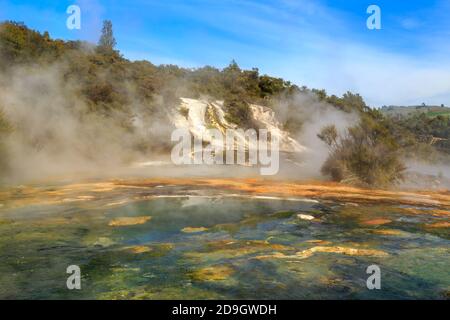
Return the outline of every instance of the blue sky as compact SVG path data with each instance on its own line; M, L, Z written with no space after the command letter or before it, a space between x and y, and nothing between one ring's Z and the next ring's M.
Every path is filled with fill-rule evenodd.
M242 68L258 67L261 73L282 77L300 85L325 89L330 93L341 94L348 90L361 93L372 107L387 104L450 104L450 0L281 0L277 1L259 0L139 0L117 1L91 0L58 0L22 1L0 0L0 20L14 20L23 22L32 28L41 31L49 31L52 37L67 39L80 39L96 42L100 34L102 19L112 19L119 50L128 59L146 59L156 64L169 63L190 67L210 65L222 68L234 58ZM370 30L366 28L367 6L375 4L381 8L382 30ZM66 9L72 3L81 7L81 30L66 29Z

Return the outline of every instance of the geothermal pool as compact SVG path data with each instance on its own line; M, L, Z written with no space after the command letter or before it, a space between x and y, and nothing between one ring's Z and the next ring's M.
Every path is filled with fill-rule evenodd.
M450 243L448 198L425 196L416 201L411 194L398 201L388 197L370 200L371 191L365 196L355 196L356 191L348 190L343 195L336 191L298 192L288 185L289 194L268 182L261 182L258 190L245 183L237 186L227 182L196 183L167 181L150 182L66 184L7 188L0 191L0 299L306 299L448 299L450 294ZM381 268L381 290L368 290L366 268L374 263ZM66 267L77 264L81 271L81 290L68 290Z

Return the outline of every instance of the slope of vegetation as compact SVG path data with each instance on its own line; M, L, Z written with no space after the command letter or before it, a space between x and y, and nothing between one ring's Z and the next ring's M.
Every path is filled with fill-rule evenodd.
M416 141L429 145L432 145L435 149L447 154L450 154L450 115L447 116L443 115L439 115L431 117L424 113L418 113L410 116L393 118L392 122L404 129L413 136Z
M75 96L87 107L80 110L71 107L78 118L94 116L111 122L111 128L120 128L124 135L133 132L133 116L138 111L150 119L158 119L167 109L177 105L180 97L196 98L205 97L224 101L227 120L243 127L253 127L249 103L256 103L271 107L279 98L287 102L287 106L297 104L296 96L303 94L315 96L318 101L329 104L346 113L356 113L361 121L344 135L334 135L332 128L326 128L320 136L330 147L330 156L322 171L337 181L353 181L366 185L386 185L400 180L404 169L400 161L403 151L419 143L421 134L448 137L449 122L439 115L431 120L418 117L410 121L395 121L385 118L381 113L368 108L360 95L349 92L340 97L327 95L326 91L299 87L282 79L260 74L258 69L242 70L234 60L223 70L209 66L196 69L183 68L173 65L156 66L147 61L129 61L114 49L115 42L110 21L105 23L102 36L98 45L77 41L52 40L47 32L41 33L31 30L21 23L5 22L0 25L0 72L4 80L18 68L25 66L49 67L56 66L60 77L67 85L74 84ZM12 129L5 114L0 113L0 170L7 168L7 148L4 141ZM293 132L301 130L302 122L288 117L284 124L285 128ZM132 142L132 147L146 153L150 148L143 140Z

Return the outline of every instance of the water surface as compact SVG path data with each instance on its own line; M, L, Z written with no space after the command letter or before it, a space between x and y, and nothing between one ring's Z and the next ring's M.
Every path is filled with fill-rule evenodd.
M0 208L0 298L5 299L251 299L443 299L449 298L450 282L449 227L439 227L448 220L446 215L433 214L434 207L376 203L359 204L350 202L294 197L287 198L257 196L217 189L200 189L196 186L182 186L160 185L153 188L158 194L134 191L87 193L59 201L25 202L18 205L6 205ZM368 290L366 286L366 267L377 264L382 270L382 290ZM82 290L68 290L66 286L66 268L70 265L80 265L82 276ZM26 199L24 193L17 193L14 200Z

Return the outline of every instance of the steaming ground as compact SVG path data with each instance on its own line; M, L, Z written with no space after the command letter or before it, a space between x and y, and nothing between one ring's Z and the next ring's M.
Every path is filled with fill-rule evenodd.
M106 116L96 115L89 111L90 106L80 97L78 84L62 78L66 66L62 63L56 63L49 67L25 66L16 68L8 74L3 74L0 79L0 103L8 120L14 129L6 142L9 152L9 168L7 176L2 179L9 183L22 183L67 177L114 177L119 174L142 172L142 175L158 175L162 173L171 175L175 172L183 176L187 174L242 175L253 175L258 170L251 168L228 167L198 168L169 168L171 143L170 134L175 128L186 127L195 135L199 135L207 128L214 127L221 130L235 127L224 119L223 102L206 99L199 100L185 98L181 99L181 106L190 110L187 119L180 114L178 105L161 107L161 113L149 112L148 106L139 104L133 95L134 89L125 84L131 103L120 110ZM290 154L289 177L320 177L319 170L327 155L326 147L321 144L316 136L322 124L332 122L340 117L331 116L331 107L327 109L314 108L317 112L304 112L300 109L296 111L295 117L308 116L308 120L304 130L295 137L282 129L278 114L285 118L282 101L273 110L262 106L251 105L254 119L263 128L280 137L282 151ZM310 108L305 99L299 97L305 108ZM159 166L147 165L159 160ZM139 150L138 145L144 145L144 150ZM295 169L300 163L302 170ZM317 125L313 125L312 121L317 121ZM139 168L139 163L144 164Z
M173 145L170 141L170 135L175 128L188 128L194 136L201 136L207 128L215 128L221 131L237 127L225 120L223 102L207 98L199 99L181 98L181 105L167 105L160 101L156 111L141 103L134 95L135 89L127 83L123 84L131 102L119 110L103 115L91 112L86 101L80 99L80 89L77 83L61 78L67 65L63 63L55 63L49 67L29 66L18 67L0 77L0 105L14 130L4 141L8 149L8 172L1 180L8 184L35 183L46 181L140 177L259 177L259 168L234 165L193 166L174 166L170 159L170 150ZM357 115L340 111L308 94L300 94L292 101L277 100L270 108L252 104L251 109L255 123L281 138L280 171L276 176L266 176L267 179L325 179L319 170L328 156L328 147L316 136L324 126L334 124L341 132L358 121ZM448 187L449 165L438 166L417 164L409 166L414 173L404 186L411 187ZM298 130L288 132L282 125L288 120L301 124ZM187 109L187 115L180 114L180 108ZM423 180L423 174L429 178Z
M415 161L406 161L407 171L407 175L405 181L402 183L402 187L406 188L417 189L450 189L450 167L448 164L440 163L427 163Z
M149 116L145 111L146 107L134 101L132 88L128 89L131 104L124 107L119 111L111 112L103 116L89 111L90 106L80 98L78 85L62 78L64 65L58 63L47 68L32 66L17 68L12 72L0 78L0 103L8 120L14 129L6 142L9 152L9 173L5 179L10 182L20 182L50 178L55 176L76 175L82 173L104 175L114 175L114 169L125 167L137 159L144 159L155 155L150 152L142 152L136 147L144 142L147 149L156 148L159 141L170 141L171 124L164 114L152 113L151 121L147 120Z

